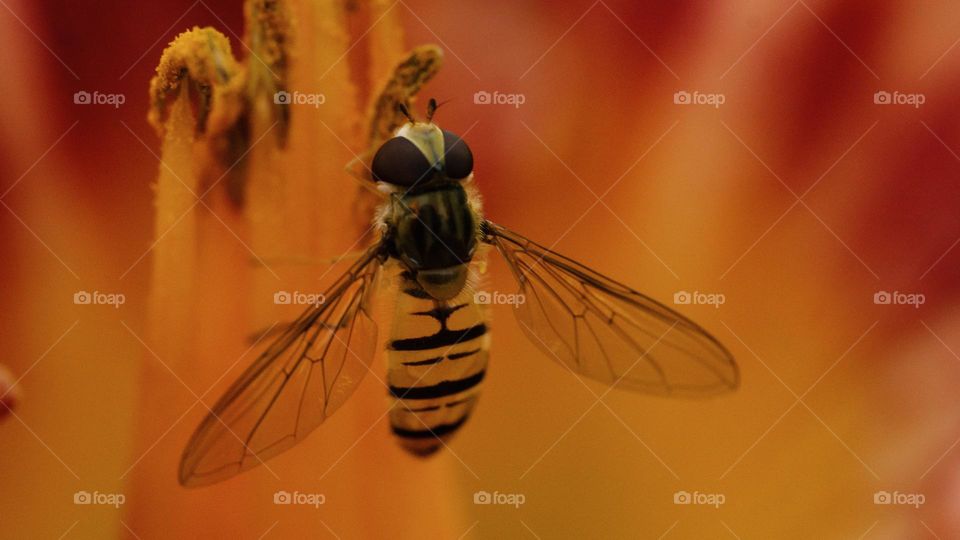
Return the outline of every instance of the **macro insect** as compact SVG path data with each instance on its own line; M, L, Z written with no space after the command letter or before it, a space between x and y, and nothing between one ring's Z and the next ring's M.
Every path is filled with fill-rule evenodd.
M467 143L453 132L443 130L432 120L438 104L431 99L425 121L416 121L404 106L399 107L407 120L377 149L371 164L372 179L385 197L376 221L379 237L326 292L324 303L310 307L278 336L217 402L190 439L182 458L178 479L187 487L214 483L251 468L295 445L345 403L369 369L376 350L377 327L371 315L371 304L382 272L395 282L397 293L392 330L386 346L390 426L402 447L418 457L435 453L465 422L475 406L488 361L490 334L485 306L477 301L478 249L489 245L505 259L525 300L514 310L523 333L550 357L577 374L627 390L671 396L704 396L730 391L739 385L738 369L730 353L699 325L661 303L484 218L473 176L473 155Z

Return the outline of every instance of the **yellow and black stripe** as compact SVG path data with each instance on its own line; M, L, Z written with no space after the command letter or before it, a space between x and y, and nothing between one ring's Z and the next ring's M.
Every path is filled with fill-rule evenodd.
M401 274L393 330L388 346L388 367L387 380L391 402L390 420L392 430L405 449L418 456L427 456L434 452L465 423L477 399L480 385L485 375L490 338L485 307L473 303L473 294L468 287L456 297L448 301L437 301L426 294L415 281Z

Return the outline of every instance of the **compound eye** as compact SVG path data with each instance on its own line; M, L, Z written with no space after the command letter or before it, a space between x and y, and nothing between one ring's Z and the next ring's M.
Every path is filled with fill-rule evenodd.
M403 137L394 137L383 144L376 153L372 162L372 173L375 180L406 187L410 187L419 182L426 182L434 171L427 159L414 143Z
M473 158L472 153L465 141L455 134L444 130L443 133L444 138L445 170L448 177L454 179L463 179L471 174L473 166Z

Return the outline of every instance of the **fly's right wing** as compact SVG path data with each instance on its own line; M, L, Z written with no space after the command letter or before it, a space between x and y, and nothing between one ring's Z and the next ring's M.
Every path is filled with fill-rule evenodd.
M519 283L524 302L516 307L516 315L524 333L549 356L576 373L619 388L645 393L675 396L700 397L734 390L739 385L739 372L734 359L724 346L698 324L653 299L499 225L484 222L485 241L494 245L506 260Z
M322 303L309 308L275 340L220 398L194 433L185 449L180 463L179 480L182 485L191 487L218 482L255 466L293 446L319 425L345 402L368 371L375 352L377 329L370 313L371 298L381 264L382 245L370 247L328 290Z

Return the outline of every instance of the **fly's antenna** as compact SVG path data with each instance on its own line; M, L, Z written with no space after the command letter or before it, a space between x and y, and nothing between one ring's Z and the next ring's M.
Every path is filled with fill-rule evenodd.
M397 107L400 112L408 119L410 123L416 123L405 103L398 103Z
M441 106L448 102L448 100L438 103L435 98L431 98L428 103L427 112L427 118L428 122L431 122L434 115L437 109Z

